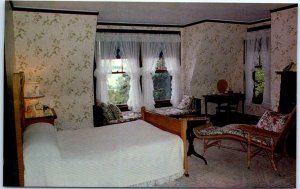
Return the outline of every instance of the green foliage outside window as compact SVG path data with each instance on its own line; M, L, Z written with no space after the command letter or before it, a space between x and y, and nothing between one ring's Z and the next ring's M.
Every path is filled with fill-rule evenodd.
M261 67L259 68L255 68L255 94L256 97L263 96L264 86L264 73Z
M171 97L171 78L168 72L167 71L165 72L159 73L155 73L152 77L153 81L153 85L154 89L153 93L154 99L155 101L162 100L169 100Z
M129 84L130 78L127 74L112 74L108 79L108 91L109 101L114 104L118 105L122 104L126 104L128 100L129 96L129 92L130 86Z

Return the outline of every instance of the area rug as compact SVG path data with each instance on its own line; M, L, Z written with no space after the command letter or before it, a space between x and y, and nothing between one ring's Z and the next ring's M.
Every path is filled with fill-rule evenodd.
M157 187L187 187L210 188L274 188L272 187L281 188L296 188L296 160L292 158L286 157L282 158L278 163L278 166L281 176L279 176L274 172L270 162L267 158L260 155L256 156L252 159L250 169L247 168L247 155L246 153L223 148L211 147L204 155L208 162L208 166L200 159L192 155L193 156L188 157L189 177L184 176L176 180L166 184ZM197 152L201 153L203 152L202 141L195 138L194 145ZM241 145L237 142L229 140L230 141L224 141L224 144L234 146Z

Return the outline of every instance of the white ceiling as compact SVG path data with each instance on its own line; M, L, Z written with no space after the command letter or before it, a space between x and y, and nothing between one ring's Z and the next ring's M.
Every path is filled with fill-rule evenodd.
M16 7L26 7L44 9L56 9L90 11L99 11L98 22L111 23L141 24L168 25L185 25L204 20L219 20L245 22L253 22L270 18L270 10L285 7L292 4L280 3L214 3L186 2L116 2L94 1L92 2L84 1L13 1L13 5Z

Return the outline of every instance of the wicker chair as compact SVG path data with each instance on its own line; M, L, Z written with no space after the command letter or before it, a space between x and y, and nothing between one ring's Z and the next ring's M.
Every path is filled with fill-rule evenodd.
M286 153L285 147L285 143L288 132L291 126L295 124L296 120L296 106L289 115L285 115L276 113L268 111L263 115L257 125L249 125L233 124L227 125L223 127L214 127L211 123L201 126L194 128L193 131L196 137L197 138L203 140L203 155L209 147L215 146L244 151L247 152L247 163L249 169L250 167L250 162L252 158L256 155L261 152L265 152L269 158L271 162L273 169L280 175L278 171L277 164L275 156L275 150L281 147L281 152ZM230 146L223 145L221 142L226 139L239 141L242 147L238 149Z

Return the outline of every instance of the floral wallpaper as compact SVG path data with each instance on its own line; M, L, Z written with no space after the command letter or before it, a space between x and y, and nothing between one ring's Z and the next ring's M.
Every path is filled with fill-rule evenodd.
M272 13L271 16L271 62L272 60L271 69L271 80L272 78L271 87L272 91L271 96L271 107L273 111L278 109L280 93L280 85L281 79L279 75L274 72L278 71L282 71L285 66L292 62L297 63L297 8L298 7L284 10Z
M97 19L97 15L83 15L65 14L43 13L15 11L13 15L14 17L14 36L16 51L15 51L17 71L24 71L25 75L26 81L39 81L41 93L46 96L40 99L43 104L47 104L55 109L57 116L55 122L55 126L62 129L74 129L93 126L92 120L93 90L93 67L94 45Z
M243 40L245 39L247 26L246 25L219 23L204 22L200 24L184 28L182 32L182 64L183 74L182 79L184 87L184 93L190 95L203 99L203 95L218 93L217 88L217 81L221 79L227 80L230 88L236 92L243 92L243 68ZM208 107L208 113L213 113L216 111L212 103ZM204 103L202 103L202 112L204 112Z
M55 126L64 129L75 129L85 127L92 127L93 123L92 112L93 98L93 67L94 45L96 28L111 29L136 29L181 31L181 53L182 81L184 93L203 99L203 95L217 93L216 83L220 79L226 79L233 91L244 92L243 75L243 41L246 36L246 31L249 26L236 24L206 22L184 28L162 27L118 26L96 25L97 16L66 14L58 14L15 11L13 14L16 66L17 71L25 71L26 81L39 81L41 85L41 92L46 96L40 100L45 104L55 108L58 117L55 121ZM280 86L280 77L274 73L280 70L293 60L296 64L297 8L294 8L272 13L271 17L272 49L271 59L272 63L271 71L272 80L271 84L272 94L272 109L276 110L278 105ZM248 114L261 115L265 109L260 106L248 105L244 108ZM215 107L209 105L209 113L214 113ZM202 104L202 112L204 112L204 104Z

